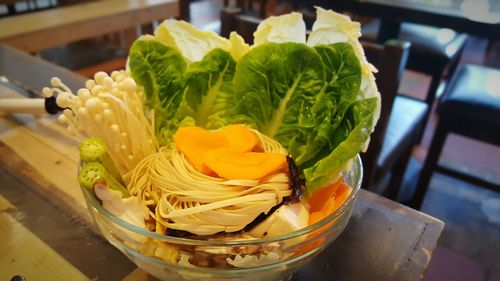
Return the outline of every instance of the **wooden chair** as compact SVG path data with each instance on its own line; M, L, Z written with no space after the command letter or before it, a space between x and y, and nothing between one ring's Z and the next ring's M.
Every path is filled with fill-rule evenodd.
M363 155L364 167L364 187L382 194L392 199L396 198L417 134L415 129L423 125L423 121L428 108L425 103L411 98L397 95L400 80L407 60L410 43L397 41L391 41L382 46L374 43L362 42L367 57L379 70L376 76L378 86L382 96L382 112L375 131L372 135L368 151ZM262 19L223 9L221 13L221 34L227 37L231 31L236 31L249 43L253 43L253 33ZM375 188L388 173L392 174L388 187Z
M382 45L366 42L361 42L368 60L377 67L379 73L375 74L378 88L381 94L382 106L381 114L377 126L371 136L370 145L366 153L362 156L365 169L363 187L374 191L392 199L396 199L410 158L415 144L418 139L418 130L424 126L425 117L429 107L424 102L398 94L398 89L408 56L410 43L396 40L391 40ZM384 183L388 179L388 184Z
M259 18L265 18L268 16L267 11L272 10L275 5L276 4L274 0L270 1L264 0L236 0L236 8L241 9L242 12L248 14L254 11L255 3L258 3L258 7L259 9L255 11ZM229 0L224 0L223 5L224 3L224 7L228 7L229 5Z
M451 168L439 165L439 159L448 134L457 134L480 141L500 146L500 92L497 87L500 74L500 70L476 65L460 65L457 70L438 105L438 114L439 118L428 154L425 160L415 193L410 205L416 209L420 209L434 171L437 171L452 177L500 192L500 184L483 179L473 175L467 174Z
M424 100L431 108L439 94L439 88L442 82L446 82L447 78L452 76L463 52L468 36L464 34L457 33L451 30L418 24L408 23L402 23L400 27L398 39L410 42L412 43L408 60L407 68L414 71L430 76L431 81ZM379 20L374 20L362 26L363 39L370 41L376 41L381 28ZM423 127L419 136L419 143L423 135ZM429 119L428 113L425 118L425 123Z

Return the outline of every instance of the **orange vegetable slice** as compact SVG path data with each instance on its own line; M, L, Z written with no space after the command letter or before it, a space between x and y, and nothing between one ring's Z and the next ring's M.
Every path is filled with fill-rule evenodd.
M335 198L333 207L330 213L329 214L334 212L340 208L345 202L350 194L352 190L352 188L346 184L347 183L342 182L337 190L335 194Z
M346 201L352 190L352 188L340 179L340 180L335 183L317 191L313 195L309 200L310 207L309 212L310 212L309 225L313 224L319 221L333 213L339 209Z
M325 217L325 216L322 211L318 211L310 213L309 217L308 224L311 225L319 221Z
M333 197L341 184L343 179L341 177L339 180L332 184L320 189L313 193L308 202L309 202L310 208L310 212L318 211L322 209L323 209L323 205Z
M325 201L325 202L323 205L321 210L325 215L326 216L332 213L335 208L335 202L337 201L336 197L330 197L330 199Z
M287 164L285 155L274 153L246 152L241 153L226 147L216 149L213 149L207 152L203 156L203 163L222 178L231 179L239 179L256 180L277 172L280 170L285 168Z
M259 140L256 134L247 127L243 125L228 125L222 129L219 133L226 138L228 143L228 147L238 152L248 152L252 151L254 147L258 144Z
M224 147L228 146L228 141L223 135L208 131L200 127L180 127L177 131L174 137L174 140L178 150L182 152L195 169L202 173L209 175L213 174L211 170L203 163L202 157L206 152L215 148Z

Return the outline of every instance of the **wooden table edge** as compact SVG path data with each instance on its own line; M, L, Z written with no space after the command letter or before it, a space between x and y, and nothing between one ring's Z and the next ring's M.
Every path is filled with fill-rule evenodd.
M165 0L166 2L144 8L137 12L130 10L124 10L114 14L109 14L98 16L90 20L76 20L67 22L60 25L49 25L45 28L13 34L0 34L0 42L21 50L28 52L36 52L56 46L102 35L113 32L122 31L156 21L178 16L180 12L179 1L175 0ZM0 24L8 24L7 20L14 21L15 17L11 19L7 18L2 21L0 18ZM99 1L95 2L80 4L82 5L99 4ZM61 9L76 9L73 5ZM38 13L49 12L54 12L54 9L49 11L42 11ZM23 17L31 16L34 14L28 14ZM114 21L114 25L109 23Z

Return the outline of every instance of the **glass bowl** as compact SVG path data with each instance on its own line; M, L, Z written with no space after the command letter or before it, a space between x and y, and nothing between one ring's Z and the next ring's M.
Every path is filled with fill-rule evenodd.
M105 238L113 245L121 251L131 260L145 271L159 279L168 281L193 280L237 280L256 281L289 280L293 272L299 269L309 262L339 236L346 226L349 219L362 182L362 167L361 160L358 155L352 162L348 171L344 173L344 180L353 190L343 205L336 211L319 222L302 229L270 238L233 241L213 240L197 240L158 234L132 225L113 215L104 208L88 189L81 187L94 221ZM242 267L237 267L230 266L236 261L242 262L249 261Z

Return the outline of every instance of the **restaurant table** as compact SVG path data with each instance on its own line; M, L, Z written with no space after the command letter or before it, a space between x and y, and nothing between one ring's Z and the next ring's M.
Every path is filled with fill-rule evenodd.
M9 280L15 275L23 275L28 281L43 280L117 280L134 281L156 280L138 268L98 234L92 223L76 179L78 160L77 140L67 134L64 128L57 124L55 117L24 114L0 114L0 265L0 280ZM312 262L293 275L292 280L369 280L373 281L402 280L421 280L432 256L433 251L444 226L443 222L428 215L401 205L367 191L361 190L349 223L339 238ZM86 82L84 78L64 69L0 44L0 74L35 92L48 84L51 76L57 76L73 89L81 87ZM25 90L0 82L0 98L18 96Z
M0 42L28 52L36 52L53 47L118 31L131 30L131 40L136 40L135 27L166 19L179 16L179 2L175 0L101 0L68 6L0 19Z
M409 22L423 24L443 28L449 28L458 32L462 32L479 37L496 40L500 39L500 1L496 0L326 0L321 2L324 8L332 9L338 11L350 12L356 14L380 18L382 21L381 29L377 41L384 42L388 39L397 38L401 22Z

